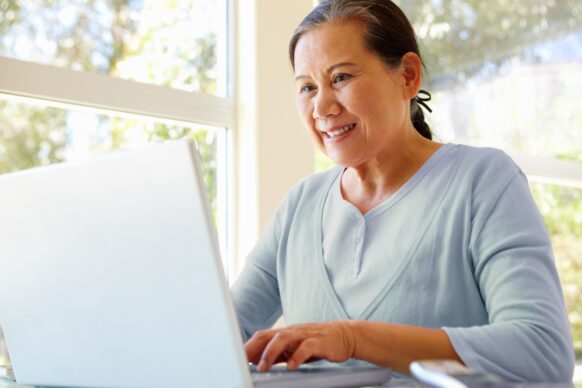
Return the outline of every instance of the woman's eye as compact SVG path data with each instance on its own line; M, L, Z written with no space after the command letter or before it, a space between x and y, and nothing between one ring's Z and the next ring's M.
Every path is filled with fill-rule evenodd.
M336 83L348 80L351 76L349 74L345 73L338 73L340 74L336 74L333 78L333 83Z
M301 86L300 91L302 93L308 93L314 90L315 88L314 86L310 84L306 84L306 85Z

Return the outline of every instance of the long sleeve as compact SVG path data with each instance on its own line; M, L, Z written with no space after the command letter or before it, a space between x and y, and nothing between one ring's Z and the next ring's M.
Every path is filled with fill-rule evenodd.
M570 382L572 377L574 362L572 342L564 301L547 231L531 195L525 178L519 171L509 181L498 197L476 202L484 205L474 208L469 252L474 268L474 276L489 315L489 325L461 328L445 328L458 354L468 366L474 369L492 372L513 381Z
M438 163L393 203L382 233L412 233L412 239L379 237L375 241L385 245L386 259L397 258L388 273L378 261L364 260L360 273L385 276L385 282L355 319L429 327L443 327L459 356L471 369L495 373L511 381L544 382L571 382L574 363L573 347L564 301L547 231L529 190L525 176L507 155L498 150L449 145ZM322 254L322 213L330 188L342 169L338 168L306 178L292 189L249 257L243 272L233 287L233 297L244 340L257 330L270 327L283 312L287 323L318 322L350 318L339 300L354 295L348 291L339 296L330 281ZM337 252L338 259L347 262L353 258L350 252ZM367 285L369 280L363 276L357 285Z
M279 292L276 269L276 257L278 244L277 231L278 219L276 215L267 226L263 234L247 259L245 267L233 286L231 292L243 339L245 341L257 330L271 327L282 314L281 299Z

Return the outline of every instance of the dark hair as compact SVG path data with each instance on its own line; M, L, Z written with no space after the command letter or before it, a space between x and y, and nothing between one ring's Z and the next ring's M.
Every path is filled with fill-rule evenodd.
M389 0L324 0L306 16L295 30L289 44L289 53L291 64L294 70L295 50L298 42L304 33L324 23L342 22L348 19L357 19L365 24L364 45L369 51L375 54L389 67L394 69L400 66L402 56L409 52L415 53L422 60L414 31L408 19L399 7ZM424 114L419 105L419 96L410 100L411 120L416 130L425 138L432 139L432 134L428 125L424 119Z

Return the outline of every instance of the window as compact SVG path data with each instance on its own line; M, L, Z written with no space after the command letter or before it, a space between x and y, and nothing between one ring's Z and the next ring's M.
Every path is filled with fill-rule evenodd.
M544 219L552 240L553 249L569 313L569 317L577 359L582 358L582 189L538 182L533 181L531 185L532 192Z
M439 141L500 148L509 153L528 176L533 194L551 235L556 261L564 289L577 357L582 358L582 237L582 129L582 111L579 107L578 88L582 83L582 3L576 0L502 1L453 0L449 1L435 0L420 3L413 1L396 1L409 17L417 33L422 55L428 69L423 87L433 93L432 112L427 118ZM316 161L317 170L327 168L332 164L319 152Z
M115 0L43 0L32 2L0 0L0 136L0 173L63 161L72 160L169 139L190 137L196 140L203 162L203 169L224 258L228 261L227 183L228 134L235 124L235 111L230 84L232 76L228 64L230 0Z
M217 204L218 179L217 170L225 155L221 155L225 134L225 129L201 125L174 125L145 118L127 118L119 116L100 114L85 110L57 108L43 105L35 101L31 102L24 99L14 100L0 100L0 127L2 135L0 139L0 173L10 172L37 166L66 161L82 160L94 155L106 154L114 150L138 147L149 143L182 138L191 138L196 141L202 162L204 178L211 203L211 208L216 223L219 210Z
M569 0L560 2L541 0L533 4L529 1L488 1L458 0L447 2L434 0L421 6L409 1L401 0L401 4L415 26L428 70L428 79L425 88L433 92L433 113L429 115L431 127L441 141L500 148L510 154L528 176L532 192L551 235L556 261L564 289L577 357L582 359L582 306L578 301L582 296L579 280L582 276L582 161L582 112L577 107L577 85L582 84L582 3Z
M53 1L45 0L30 2L3 0L0 4L0 55L21 60L56 66L73 70L106 74L125 79L165 86L190 91L195 91L223 96L227 95L226 10L227 2L223 0L189 0L167 1L143 0L120 0L116 1L94 0Z

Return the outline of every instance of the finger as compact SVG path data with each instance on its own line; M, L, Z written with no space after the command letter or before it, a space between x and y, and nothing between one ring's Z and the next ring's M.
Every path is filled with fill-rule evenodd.
M301 364L318 359L325 358L324 350L322 347L322 343L319 339L313 338L308 338L302 342L291 356L287 362L288 369L293 370L297 369Z
M253 335L244 345L248 361L253 363L258 364L260 360L263 353L264 349L271 340L281 329L271 329L269 330L260 330L254 333Z
M267 371L274 363L282 358L284 362L288 357L285 351L291 351L292 353L304 337L302 333L295 331L285 330L277 333L271 340L264 349L258 368L261 371Z

